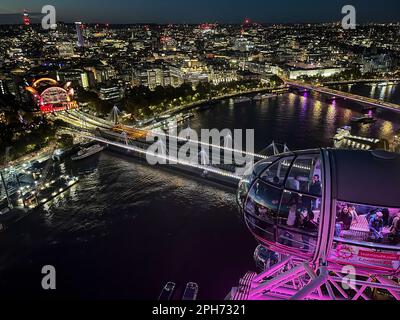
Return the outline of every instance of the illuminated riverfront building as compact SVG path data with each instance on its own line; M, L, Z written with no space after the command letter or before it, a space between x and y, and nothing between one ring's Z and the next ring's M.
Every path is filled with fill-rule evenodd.
M49 113L66 110L78 108L78 103L74 99L74 90L71 86L71 83L69 82L62 86L55 80L50 78L42 78L33 82L32 86L26 87L26 90L32 94L35 103L42 113Z
M334 75L338 74L344 71L344 68L336 67L323 67L311 64L299 63L290 63L285 65L279 66L274 66L270 69L272 73L286 78L295 80L305 76L308 77L330 77Z

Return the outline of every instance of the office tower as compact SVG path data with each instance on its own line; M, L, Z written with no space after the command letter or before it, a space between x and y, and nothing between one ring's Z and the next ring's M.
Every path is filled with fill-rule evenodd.
M82 32L82 22L75 22L77 35L77 46L80 47L84 47L84 40Z

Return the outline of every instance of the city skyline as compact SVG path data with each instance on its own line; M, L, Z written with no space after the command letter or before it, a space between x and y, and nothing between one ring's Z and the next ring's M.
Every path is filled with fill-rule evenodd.
M19 23L24 9L28 10L32 16L38 15L43 5L52 4L57 10L57 20L65 22L83 21L89 23L131 24L138 23L158 23L162 24L175 23L185 23L192 24L204 22L231 23L240 23L247 18L259 23L314 23L339 21L343 16L341 12L342 6L350 4L357 8L357 18L359 23L374 22L400 22L400 2L392 0L387 0L383 3L369 3L357 0L351 3L341 0L324 3L316 3L310 0L298 2L291 0L284 0L277 3L270 3L259 0L252 0L241 3L232 3L226 0L221 0L217 2L206 0L200 3L195 3L188 5L187 1L175 0L166 2L158 0L148 2L141 0L136 0L128 3L122 0L105 3L100 8L94 0L83 2L58 0L48 3L41 0L25 1L13 1L5 0L0 7L0 24L8 24Z

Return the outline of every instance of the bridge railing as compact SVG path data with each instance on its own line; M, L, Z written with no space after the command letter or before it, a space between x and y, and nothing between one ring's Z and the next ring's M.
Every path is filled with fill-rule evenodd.
M296 87L302 88L321 93L344 98L353 101L367 104L397 112L400 112L400 105L389 102L371 98L344 92L332 89L325 87L320 87L310 84L293 81L286 81L287 84L291 86Z

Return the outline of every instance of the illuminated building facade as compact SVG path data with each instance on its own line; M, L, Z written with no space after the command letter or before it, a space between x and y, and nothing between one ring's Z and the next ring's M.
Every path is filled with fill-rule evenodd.
M74 90L71 86L70 82L66 83L64 86L60 86L56 80L49 78L42 78L37 80L30 86L26 87L26 90L32 94L35 103L42 113L50 113L72 109L78 108L78 103L74 99Z
M118 89L118 86L106 86L108 87L104 87L100 88L100 99L104 101L117 100L121 99L122 97L121 91L119 87Z
M81 48L84 47L84 40L82 30L82 26L83 28L82 22L75 22L77 37L77 46Z

